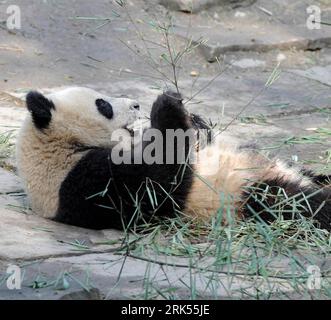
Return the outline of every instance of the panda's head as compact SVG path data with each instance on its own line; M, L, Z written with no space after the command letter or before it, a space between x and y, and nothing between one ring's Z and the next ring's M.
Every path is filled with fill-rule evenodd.
M26 98L26 104L31 116L28 119L33 131L41 140L45 139L45 142L56 141L60 142L66 145L81 146L108 147L112 145L110 137L115 130L121 129L129 131L128 126L135 121L139 107L138 102L125 98L113 98L97 92L89 88L73 87L47 95L43 95L35 91L29 92Z

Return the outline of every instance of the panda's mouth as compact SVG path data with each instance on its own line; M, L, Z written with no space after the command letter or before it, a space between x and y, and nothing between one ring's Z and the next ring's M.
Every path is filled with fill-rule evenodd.
M129 136L133 137L138 134L139 135L141 135L144 130L144 129L148 128L146 127L146 123L148 127L150 127L149 118L141 116L139 116L132 121L128 121L122 128L126 130L131 135ZM147 124L146 122L147 119Z
M132 124L128 124L124 126L123 125L123 129L127 130L132 138L133 137L134 137L135 132L132 126Z
M129 128L126 128L126 129L129 133L131 137L134 137L134 130Z

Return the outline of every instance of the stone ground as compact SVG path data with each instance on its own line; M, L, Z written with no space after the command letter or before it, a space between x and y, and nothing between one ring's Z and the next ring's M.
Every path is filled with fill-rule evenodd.
M331 148L331 27L323 24L321 30L308 30L305 24L307 19L306 8L311 1L272 0L244 1L242 6L211 6L214 1L201 1L202 6L194 8L195 14L179 11L171 11L174 21L172 44L176 49L181 49L189 38L198 43L201 36L208 41L186 57L180 69L180 88L187 98L194 97L188 105L189 109L210 118L222 127L231 123L227 131L247 144L253 143L263 152L321 170L326 167ZM131 20L123 9L106 1L71 1L69 9L66 1L39 1L7 0L0 3L0 133L12 132L11 141L15 143L15 135L26 113L21 99L29 89L54 90L59 86L84 85L115 95L127 95L139 100L146 113L154 99L166 85L142 53L144 47L134 31L137 26L148 42L153 57L158 61L163 49L153 43L163 43L158 32L144 22L165 16L167 9L148 0L128 1ZM121 269L123 258L116 252L123 238L122 233L109 230L97 232L58 224L36 217L29 211L20 180L15 174L15 158L0 152L0 299L91 299L131 297L142 292L142 279L150 263L128 257ZM24 268L23 290L8 290L5 285L5 273L8 264L18 264ZM21 6L22 30L10 31L5 27L6 9L12 3ZM180 280L189 278L187 270L168 266L171 284L178 289L179 297L188 297L187 289ZM278 62L282 71L279 79L268 90L261 90ZM331 22L331 1L315 1L322 8L322 20ZM184 1L173 0L171 8L189 11ZM234 281L237 288L247 285L247 280L239 277ZM50 284L50 279L61 279L62 289ZM218 77L220 66L216 58L229 67ZM161 274L154 279L162 287L167 286ZM216 297L228 297L226 289L220 288ZM43 281L45 288L31 288L30 284L39 284ZM95 289L86 291L87 282ZM196 286L202 293L202 280ZM172 75L168 69L164 68L165 75ZM203 10L205 2L210 9ZM208 299L209 293L201 294ZM100 17L93 20L85 17ZM158 266L152 264L153 271Z

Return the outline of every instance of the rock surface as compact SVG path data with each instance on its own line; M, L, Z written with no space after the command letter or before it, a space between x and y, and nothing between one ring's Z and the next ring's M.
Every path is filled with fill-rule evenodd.
M306 9L312 4L308 1L299 1L287 6L284 1L270 0L260 0L249 6L231 11L220 8L216 9L211 9L207 12L192 16L184 15L179 13L175 15L179 22L175 27L176 33L185 38L189 38L198 43L203 39L207 40L200 47L201 52L207 61L214 62L222 54L233 51L255 51L260 52L275 49L279 49L286 50L292 48L307 50L313 50L331 46L331 29L321 24L320 29L312 29L308 28L307 23L309 16ZM322 1L317 1L323 14L323 20L328 21L330 18L329 4Z
M247 5L254 2L256 0L161 0L158 2L171 10L176 10L188 13L196 13L204 9L216 6L222 6L239 7L243 5Z
M310 79L315 80L324 84L331 86L331 65L327 65L329 66L322 66L324 67L319 66L313 67L309 69L305 70L292 70L291 72Z

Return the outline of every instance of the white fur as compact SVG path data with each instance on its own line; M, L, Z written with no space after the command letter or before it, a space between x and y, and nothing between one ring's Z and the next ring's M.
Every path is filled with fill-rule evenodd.
M20 131L18 138L16 155L19 174L23 179L32 209L38 214L44 217L51 218L55 216L58 205L58 195L61 184L68 173L87 151L77 152L77 146L110 147L115 143L111 141L111 136L114 131L128 125L136 119L136 112L133 107L137 103L131 99L109 97L87 88L74 87L46 95L55 104L55 110L51 110L52 118L49 127L41 131L34 127L30 113L27 117ZM113 119L109 120L99 113L95 103L95 99L104 99L112 105L114 113ZM127 131L127 140L132 138Z
M298 169L289 167L280 160L269 160L260 155L237 149L238 143L234 140L221 134L214 143L208 146L197 153L197 163L195 166L195 175L192 187L189 193L185 210L186 215L204 220L214 215L220 210L223 212L223 223L228 223L229 219L242 218L243 200L242 195L245 187L267 180L273 180L278 179L296 183L301 187L306 187L313 184L311 179L302 175Z

